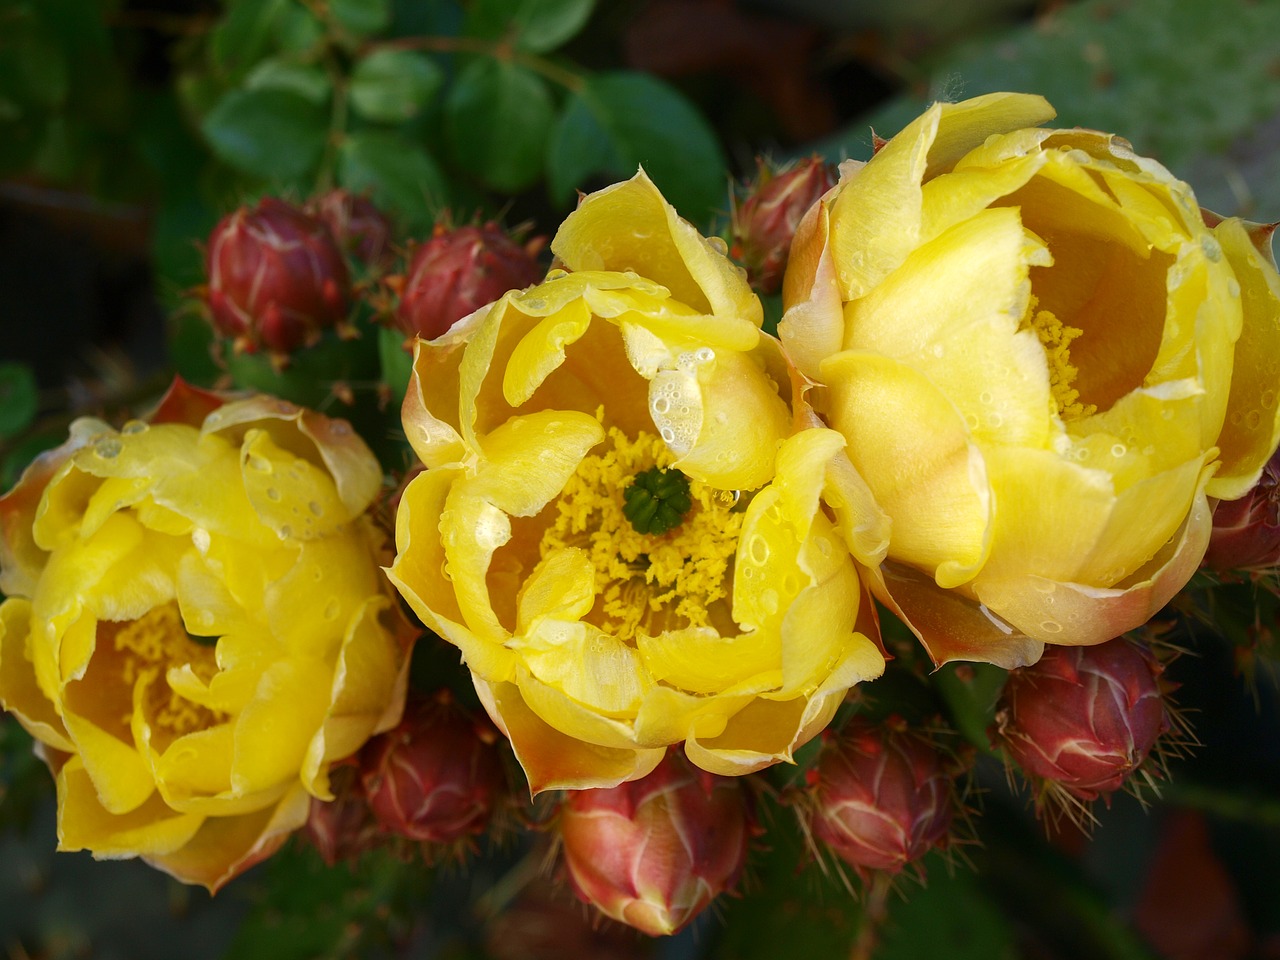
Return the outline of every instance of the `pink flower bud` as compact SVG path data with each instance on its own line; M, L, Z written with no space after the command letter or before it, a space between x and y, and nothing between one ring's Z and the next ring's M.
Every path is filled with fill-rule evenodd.
M400 725L371 741L361 752L362 783L372 812L385 831L416 841L448 843L484 832L506 781L497 745L498 734L487 721L472 719L443 692L431 701L414 701L407 705Z
M743 787L737 779L718 776L694 769L682 756L669 752L656 769L644 778L612 788L571 791L563 809L560 824L565 861L572 884L580 897L607 915L653 936L671 934L683 928L717 896L737 882L746 858L750 819Z
M1247 495L1238 500L1219 502L1215 508L1210 542L1203 562L1205 566L1220 572L1266 570L1280 565L1280 453L1276 453L1267 463L1258 482Z
M542 278L544 273L535 255L539 242L521 246L495 223L489 222L481 226L470 225L454 229L437 226L432 238L415 249L404 281L399 305L395 315L396 323L406 335L434 339L442 334L459 319L492 302L510 290L526 287Z
M388 217L366 197L352 194L342 189L334 189L308 202L308 211L327 225L341 249L371 269L385 267L392 256L392 244L393 227Z
M223 219L210 236L206 253L208 303L215 328L221 335L234 338L237 351L256 352L260 347L281 358L300 347L315 342L323 330L345 321L349 305L349 278L345 261L327 225L280 199L266 197L254 208L241 208Z
M733 220L734 255L746 267L751 284L761 293L772 294L780 288L796 228L806 211L836 183L833 167L814 155L774 171L766 161L759 160L757 178L747 187L745 199L734 209Z
M1163 668L1147 650L1120 637L1096 646L1049 646L1036 664L1012 671L1004 687L996 719L998 741L1015 763L1033 778L1059 785L1079 800L1089 801L1120 788L1147 756L1170 722L1158 680Z
M954 816L953 778L956 771L953 759L935 748L925 736L907 731L900 722L891 721L882 725L856 719L825 744L810 778L813 804L812 835L861 873L874 870L895 874L945 842Z

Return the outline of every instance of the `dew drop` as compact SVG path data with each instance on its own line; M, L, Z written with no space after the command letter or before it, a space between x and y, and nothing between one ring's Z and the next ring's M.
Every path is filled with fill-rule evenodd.
M970 430L976 430L980 425L980 420L976 414L970 413L965 415L966 424Z
M779 605L779 596L776 590L770 588L762 591L760 597L761 607L769 614L775 614Z
M818 551L823 557L829 557L832 552L832 547L831 542L826 536L820 536L815 539L815 544Z
M707 237L707 243L709 247L722 256L728 256L728 243L722 238L717 236Z
M991 404L993 401L993 395L988 391L983 391L979 396L980 402L987 405Z
M653 403L653 411L655 414L662 415L666 414L670 408L670 403L669 399L663 396L658 396Z
M136 419L131 419L123 425L120 432L126 435L136 435L144 433L149 430L149 425L143 421Z
M945 347L941 344L934 344L931 349L933 356L937 358L942 358L945 354Z
M340 420L336 420L331 423L330 431L333 435L340 436L348 435L351 431L351 427L346 421Z
M272 473L274 470L272 463L266 458L256 455L250 454L246 461L249 468L260 473Z
M100 457L104 459L112 459L118 456L122 449L122 445L119 439L113 436L106 436L96 442L94 449L95 453Z
M1004 425L1004 419L1003 415L997 412L992 412L987 419L988 425L993 428L998 428Z
M209 531L200 527L196 527L192 532L191 536L192 542L196 549L202 554L207 553L211 545L211 537Z
M1262 420L1261 412L1257 410L1250 410L1245 419L1247 425L1250 430L1257 430L1261 424Z
M1234 277L1228 279L1227 288L1229 295L1233 298L1237 298L1240 296L1241 290L1239 283Z
M545 281L559 280L569 275L567 271L559 268L556 268L549 271L546 276Z
M265 491L265 495L267 499L276 502L280 501L281 497L280 491L276 488L272 487L268 487Z
M769 545L765 539L757 534L751 537L748 543L748 557L751 562L757 565L764 565L768 560L770 553Z
M544 298L530 298L522 301L522 306L531 311L541 311L546 309L547 304Z
M1260 401L1262 406L1266 409L1270 409L1274 407L1276 400L1276 394L1274 390L1268 389L1261 394Z
M789 597L793 596L799 592L799 583L796 577L792 574L788 573L783 579L782 584L783 594Z
M323 515L323 508L317 501L310 501L307 506L310 511L314 516L319 517Z
M337 598L330 598L324 608L323 613L325 620L332 620L336 619L340 611L340 604Z
M1112 456L1118 458L1124 457L1128 453L1128 448L1123 444L1117 443L1112 446L1110 450Z
M675 432L671 427L662 427L660 430L660 436L662 437L663 441L669 444L674 442L676 437Z
M1041 629L1047 633L1056 634L1061 632L1063 628L1061 623L1051 620L1045 620L1040 625Z
M707 363L715 359L715 351L708 347L702 347L695 352L695 359L701 363Z
M1210 235L1204 235L1201 240L1202 249L1207 259L1215 263L1220 261L1222 256L1221 247L1215 238Z
M279 526L278 535L282 540L291 538L293 534L291 526L287 524Z

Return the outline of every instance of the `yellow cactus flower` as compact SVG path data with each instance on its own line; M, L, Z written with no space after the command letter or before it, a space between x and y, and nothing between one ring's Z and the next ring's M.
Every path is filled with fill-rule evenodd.
M0 587L8 597L0 608L0 701L36 739L57 781L59 847L107 858L140 857L182 880L215 889L277 848L306 819L311 796L329 799L329 763L354 753L372 733L395 725L402 705L411 635L378 568L382 542L364 513L382 483L379 465L348 425L264 396L228 402L177 383L150 422L131 421L118 431L92 418L76 420L67 443L37 460L0 503Z
M1037 127L1055 114L1039 96L995 94L955 104L936 104L862 164L846 163L840 183L810 211L799 230L784 288L783 342L814 388L814 405L847 438L850 457L892 522L887 564L875 573L877 593L916 630L936 661L973 658L1011 667L1037 659L1045 644L1097 644L1144 623L1185 584L1200 562L1211 529L1211 500L1239 498L1250 489L1280 437L1280 280L1259 231L1240 221L1203 215L1188 186L1111 134Z
M698 234L642 174L584 198L552 242L564 269L463 319L441 338L418 344L403 413L406 435L426 467L407 487L397 512L397 557L388 575L425 623L459 648L489 713L510 739L534 790L613 786L649 773L670 745L682 742L692 762L717 774L743 774L784 759L827 724L849 686L883 671L872 606L862 594L853 560L821 504L825 489L848 500L858 492L837 480L844 441L834 431L795 422L790 375L776 341L760 333L761 306L721 248Z

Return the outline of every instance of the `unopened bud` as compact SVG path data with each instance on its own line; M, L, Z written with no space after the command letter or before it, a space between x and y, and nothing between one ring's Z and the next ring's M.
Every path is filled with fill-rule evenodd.
M771 294L780 288L792 241L799 223L806 211L835 184L834 168L816 155L775 170L765 161L759 160L757 178L747 186L744 198L736 204L732 219L734 254L747 269L750 282L760 293Z
M310 200L307 210L327 224L342 250L374 272L386 266L392 255L392 225L388 217L368 198L338 188Z
M1059 785L1078 800L1090 801L1119 789L1146 758L1160 736L1171 723L1158 681L1163 668L1149 651L1121 637L1095 646L1049 646L1036 664L1011 671L1004 688L996 718L996 739L1013 761L1026 773L1040 782Z
M694 919L716 896L735 885L746 859L750 820L744 788L739 780L695 770L683 757L670 751L656 769L644 778L612 788L579 790L569 793L559 821L565 860L572 883L579 896L607 915L653 936L676 933Z
M1203 561L1204 565L1219 572L1245 572L1272 569L1280 565L1280 453L1276 453L1267 463L1258 482L1248 494L1237 500L1219 502L1215 508L1210 542Z
M327 225L279 198L266 197L254 208L241 208L220 221L210 236L206 253L207 297L212 322L220 334L234 339L236 350L251 353L263 348L283 362L291 352L318 340L323 330L344 322L349 309L349 277L345 261Z
M397 326L406 335L434 339L449 329L457 320L494 301L510 290L524 288L541 279L544 273L535 254L537 243L521 245L495 223L489 222L480 226L470 225L452 229L438 226L432 238L415 249L405 276L395 319Z
M326 863L331 867L341 861L353 859L377 844L376 827L360 783L359 772L352 760L333 765L330 770L330 787L335 799L327 801L312 797L305 833Z
M371 809L384 830L411 840L438 843L451 843L485 831L505 784L503 765L496 744L499 735L486 720L472 718L443 693L432 700L410 701L400 725L370 741L361 752L362 783Z
M858 718L825 742L811 777L812 835L858 871L882 871L894 875L947 841L954 814L954 776L957 771L954 757L937 749L925 735L909 731L897 722L876 724Z

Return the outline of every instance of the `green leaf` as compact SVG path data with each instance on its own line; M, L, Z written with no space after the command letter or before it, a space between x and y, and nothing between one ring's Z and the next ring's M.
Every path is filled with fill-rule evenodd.
M295 92L277 89L232 90L223 96L204 120L202 130L215 152L221 159L244 173L275 180L292 180L301 178L314 168L322 153L327 133L327 112Z
M401 331L387 327L379 328L379 350L382 380L391 390L396 409L405 396L412 371L412 354L404 348L405 336Z
M10 362L0 363L0 437L13 436L27 428L35 418L38 408L38 390L36 380L31 370L25 364Z
M439 89L443 81L442 70L426 54L405 50L381 49L356 62L351 79L350 96L353 109L364 118L379 122L396 123L408 120L420 113Z
M246 71L270 50L276 25L286 7L287 0L236 0L228 5L227 16L213 29L210 39L210 56L215 67L227 74L235 76Z
M285 90L299 95L311 103L322 106L327 103L332 90L332 85L325 70L317 65L293 63L274 57L260 62L246 77L245 86L252 90Z
M993 665L977 663L950 663L930 675L930 681L947 705L953 721L959 731L973 744L984 752L992 753L986 730L994 723L995 706L1008 675L1007 671Z
M336 22L349 32L357 36L363 37L380 31L386 27L391 17L391 0L329 0L329 11Z
M276 24L275 35L279 49L284 52L298 54L307 54L317 51L324 41L325 30L323 24L310 10L299 5L294 5L287 8Z
M479 0L473 8L468 26L471 34L484 37L501 38L511 37L518 48L534 52L546 52L564 44L581 30L592 13L595 0L493 0Z
M446 133L453 158L462 168L470 170L489 188L508 193L520 192L537 180L542 171L544 154L553 118L552 102L544 82L529 70L516 64L489 58L475 59L461 72L446 101Z
M681 214L695 222L704 222L727 205L725 162L718 141L703 117L682 95L663 82L645 73L617 72L592 77L571 98L552 135L547 154L547 169L552 196L558 203L567 203L574 189L583 187L590 176L630 177L641 164Z
M928 883L924 887L904 882L901 899L893 896L875 955L876 960L915 960L922 957L945 957L949 960L1014 960L1018 956L1012 929L998 907L986 896L972 870L964 866L948 866L936 854L928 859Z
M395 133L367 130L357 132L345 139L339 151L337 176L342 186L355 193L367 192L374 203L391 212L407 231L429 228L448 199L444 179L436 163L421 145L413 144Z

